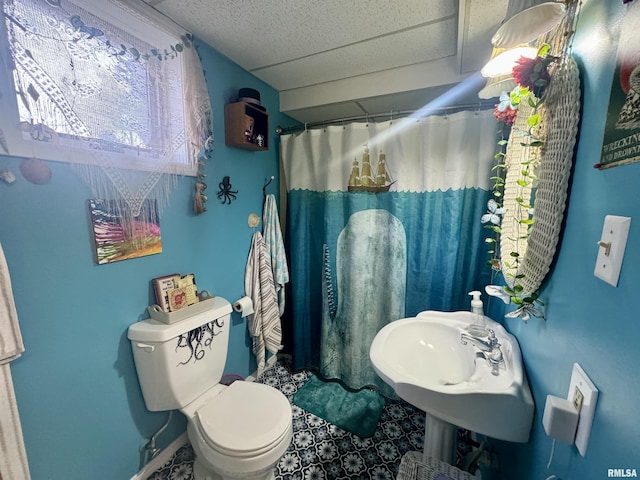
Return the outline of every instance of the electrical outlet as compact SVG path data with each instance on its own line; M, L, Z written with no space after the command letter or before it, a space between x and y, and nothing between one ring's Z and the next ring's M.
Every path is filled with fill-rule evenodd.
M567 399L575 406L577 401L581 401L578 424L574 442L580 454L584 457L586 453L598 396L598 390L577 362L573 366L570 384Z
M580 412L584 398L584 396L576 384L575 388L572 403L575 408L577 412Z

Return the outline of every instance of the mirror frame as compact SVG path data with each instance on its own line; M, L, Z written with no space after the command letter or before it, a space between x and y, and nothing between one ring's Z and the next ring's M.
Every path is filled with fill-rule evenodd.
M527 120L532 111L532 106L521 104L508 144L505 159L506 171L503 204L504 209L499 240L501 270L508 286L523 296L535 294L548 273L555 255L562 227L580 115L581 94L578 66L570 54L564 53L550 69L551 80L544 94L544 107L538 109L542 119L540 130L532 133L543 142L542 147L530 146L523 141L522 130L528 131ZM530 164L536 164L537 185L535 189L531 181L526 185L518 182L524 169ZM534 195L534 211L532 225L529 209L521 205L528 205Z

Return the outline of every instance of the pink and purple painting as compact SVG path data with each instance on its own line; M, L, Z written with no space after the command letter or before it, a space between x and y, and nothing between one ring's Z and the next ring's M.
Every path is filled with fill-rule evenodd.
M116 201L89 200L89 204L92 225L95 241L96 258L98 264L104 264L161 253L162 249L161 233L158 215L154 200L145 200L139 216L126 219Z

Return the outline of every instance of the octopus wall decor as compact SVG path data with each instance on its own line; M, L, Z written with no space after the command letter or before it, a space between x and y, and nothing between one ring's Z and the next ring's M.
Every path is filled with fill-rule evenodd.
M217 196L221 201L222 204L230 204L232 200L234 200L237 198L236 195L238 192L238 190L232 190L232 187L229 176L224 176L222 182L219 183L219 190Z

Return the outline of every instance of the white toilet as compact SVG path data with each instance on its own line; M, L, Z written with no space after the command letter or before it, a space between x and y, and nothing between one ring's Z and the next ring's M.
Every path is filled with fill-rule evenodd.
M287 449L292 437L292 413L289 401L281 392L267 385L251 382L237 381L228 386L220 384L227 355L231 307L230 303L220 296L206 301L211 306L207 310L172 324L167 324L151 319L138 322L128 328L128 337L131 341L138 376L146 406L151 412L178 409L188 418L187 432L196 456L194 464L194 479L199 480L255 479L266 480L274 478L274 467Z

